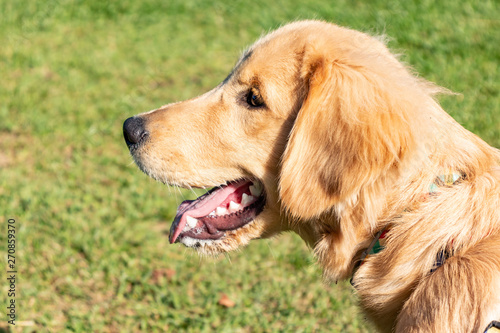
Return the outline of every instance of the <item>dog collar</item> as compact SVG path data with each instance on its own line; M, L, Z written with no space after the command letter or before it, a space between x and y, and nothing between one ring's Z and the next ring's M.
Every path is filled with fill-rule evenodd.
M385 247L385 241L386 235L390 228L386 227L377 233L367 249L362 252L360 259L359 266L361 266L369 256L376 254L383 250Z

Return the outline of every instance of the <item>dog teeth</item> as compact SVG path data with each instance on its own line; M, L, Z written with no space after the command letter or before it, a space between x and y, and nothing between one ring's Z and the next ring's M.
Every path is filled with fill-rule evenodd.
M188 216L187 217L187 224L191 230L192 229L195 228L197 224L198 220L195 218Z
M246 193L243 193L242 198L241 205L245 207L251 204L255 201L255 197L251 195L247 195Z
M241 207L241 205L232 201L230 201L229 208L229 212L234 212L238 211Z
M259 183L255 183L249 187L250 191L253 196L258 197L260 196L262 192L262 188L260 184Z
M212 217L216 216L216 214L215 210L211 212L208 216Z
M227 213L227 209L222 207L217 207L216 210L216 215L223 215Z

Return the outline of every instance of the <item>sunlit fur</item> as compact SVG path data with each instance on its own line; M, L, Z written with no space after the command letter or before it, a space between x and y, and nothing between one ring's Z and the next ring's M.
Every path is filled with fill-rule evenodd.
M269 237L289 229L297 233L312 247L328 281L350 278L362 250L366 248L377 231L390 224L386 249L368 259L357 271L353 280L363 310L382 332L480 332L491 320L500 320L500 152L466 130L445 113L435 99L435 95L446 91L416 76L389 51L381 40L356 31L317 21L304 21L289 24L262 38L246 51L228 78L210 92L191 100L166 106L143 115L150 139L132 153L141 170L163 182L183 186L210 187L241 178L259 179L264 185L267 201L265 211L246 227L229 233L221 240L204 244L197 250L211 254L233 250L256 238ZM436 177L456 172L466 177L456 185L439 187L435 195L427 195ZM265 103L265 107L253 108L246 103L246 93L257 86ZM438 252L446 248L454 254L435 272L430 273Z

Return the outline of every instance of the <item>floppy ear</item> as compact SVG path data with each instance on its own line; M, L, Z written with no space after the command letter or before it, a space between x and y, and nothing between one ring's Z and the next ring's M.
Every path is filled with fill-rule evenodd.
M398 163L412 143L410 127L405 115L408 104L404 97L404 92L397 86L402 82L394 82L388 77L370 71L370 67L353 65L341 60L329 60L323 56L318 56L313 54L304 57L302 76L308 86L308 93L294 123L282 161L279 189L282 203L291 215L300 218L313 218L330 209L336 204L352 198L360 192L362 188L371 185Z

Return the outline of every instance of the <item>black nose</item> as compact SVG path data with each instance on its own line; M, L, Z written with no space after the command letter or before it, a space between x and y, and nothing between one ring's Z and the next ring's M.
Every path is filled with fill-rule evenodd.
M139 144L147 138L148 134L144 127L144 119L139 117L131 117L126 120L123 125L123 131L125 140L128 146Z

